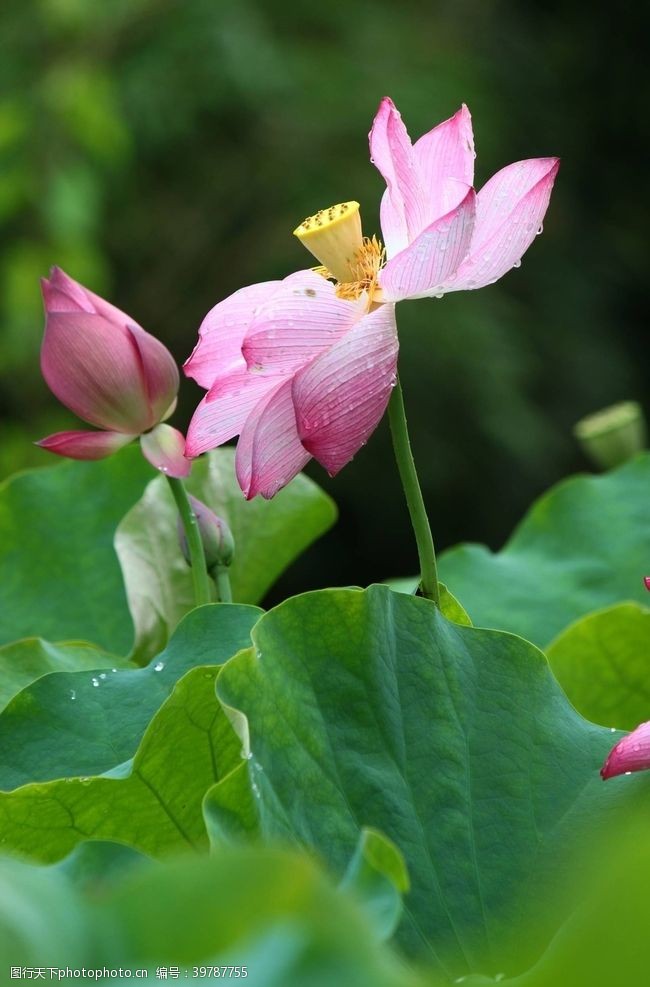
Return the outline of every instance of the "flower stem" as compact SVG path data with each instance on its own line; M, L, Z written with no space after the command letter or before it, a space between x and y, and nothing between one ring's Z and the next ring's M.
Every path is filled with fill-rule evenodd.
M196 607L212 601L209 578L207 572L205 555L196 518L193 512L182 480L168 475L167 477L184 529L190 557Z
M436 558L431 532L411 449L407 426L402 389L398 378L388 405L388 413L395 456L416 540L420 565L420 589L423 596L440 605Z
M224 565L217 564L211 571L217 588L217 596L219 601L225 603L232 603L232 595L228 567Z

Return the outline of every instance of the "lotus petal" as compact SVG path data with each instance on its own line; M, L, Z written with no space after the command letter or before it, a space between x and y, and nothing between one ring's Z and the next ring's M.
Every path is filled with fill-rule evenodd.
M398 342L393 304L384 304L367 315L329 349L296 375L293 387L293 397L298 425L298 435L304 447L333 475L346 465L369 438L384 414L396 377Z

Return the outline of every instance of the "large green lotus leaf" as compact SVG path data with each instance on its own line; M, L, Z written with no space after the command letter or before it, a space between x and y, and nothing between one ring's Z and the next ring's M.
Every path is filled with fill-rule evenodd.
M80 841L87 839L120 842L151 856L159 856L175 850L208 846L200 805L207 789L233 769L240 759L241 745L215 697L214 682L218 667L204 666L190 670L176 685L172 693L149 724L133 761L105 775L29 784L8 793L0 793L0 843L5 852L12 852L36 861L53 862L69 854Z
M609 730L586 722L571 706L537 648L513 635L458 625L445 619L431 603L378 586L365 590L320 591L293 598L261 618L252 634L254 646L223 665L216 688L242 740L261 833L315 848L336 871L345 867L362 827L376 827L403 851L412 883L399 935L404 948L452 976L504 970L500 944L529 895L547 896L562 877L576 846L600 827L610 824L619 805L650 796L650 778L630 778L625 788L603 785L597 771L616 737ZM206 797L207 816L220 816L220 784ZM223 782L227 791L237 771ZM233 800L227 825L232 830Z
M0 714L0 789L9 790L31 782L101 774L132 757L151 718L169 695L178 679L195 665L220 665L239 650L250 645L250 632L261 612L250 605L215 604L195 609L182 620L164 652L154 658L147 667L124 670L100 666L90 671L46 675L19 693Z
M597 476L578 476L560 483L537 501L501 552L494 554L481 545L462 545L441 555L439 573L453 594L459 598L475 625L512 631L543 647L580 616L622 601L648 602L642 580L650 558L650 532L648 501L650 486L650 454L645 453L611 473Z
M0 644L36 635L52 641L71 639L87 640L112 653L128 653L134 636L118 561L113 546L113 537L119 521L140 496L153 471L137 448L128 448L102 462L66 462L16 475L0 486Z
M550 665L571 702L582 715L594 722L631 731L641 722L650 719L650 611L630 602L590 614L573 624L552 643L547 652Z
M300 475L268 502L259 497L247 503L236 481L233 449L223 448L210 453L194 463L191 477L187 483L188 490L229 523L235 539L235 558L229 570L234 602L257 603L287 566L335 522L336 509L331 499L308 477ZM168 485L162 476L151 482L142 498L120 524L116 538L116 548L122 567L132 615L136 628L135 653L140 661L162 650L178 621L193 605L192 575L180 551L177 529L177 512Z
M164 863L146 862L102 889L70 886L60 868L35 867L12 860L0 860L0 887L5 908L0 901L0 948L11 965L34 967L47 963L64 967L148 969L148 982L159 982L159 969L178 968L179 978L214 983L218 975L193 973L193 966L244 966L248 977L223 976L229 983L237 979L258 987L423 987L423 981L382 944L352 894L336 888L310 856L275 848L231 848L202 858L188 856ZM110 984L132 984L135 978L110 977ZM61 979L61 984L79 983L79 978ZM439 984L426 979L427 987Z
M107 653L86 642L75 641L55 643L36 637L10 643L0 647L0 709L7 705L10 700L25 687L47 673L63 671L71 672L116 667L129 667L129 661Z

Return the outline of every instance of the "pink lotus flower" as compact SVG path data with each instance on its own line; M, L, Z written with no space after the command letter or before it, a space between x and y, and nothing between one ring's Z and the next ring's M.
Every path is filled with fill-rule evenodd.
M269 499L304 467L313 455L333 476L349 461L374 430L385 410L395 378L398 344L392 304L367 312L367 299L348 300L337 297L335 286L313 271L302 271L280 280L243 288L210 310L201 327L199 342L183 369L208 391L191 420L187 436L187 453L191 458L240 434L236 457L238 481L248 500L259 493Z
M610 752L600 773L603 780L623 774L628 774L650 768L650 721L641 724L633 731L618 742Z
M85 421L98 427L101 431L78 430L57 433L41 440L38 445L58 455L76 459L102 459L139 436L143 454L157 468L173 476L187 476L191 465L184 455L184 439L179 431L161 422L174 411L179 383L179 374L174 360L163 344L146 332L127 315L82 286L59 269L54 267L49 279L43 279L42 288L46 314L45 332L41 352L41 369L47 385L63 404Z
M309 217L293 232L324 266L238 291L210 311L199 330L200 340L183 370L208 391L193 417L187 436L187 453L193 457L240 434L236 463L239 482L246 496L271 496L298 473L313 455L333 476L352 458L380 421L396 378L398 344L393 302L486 286L517 264L540 230L559 163L557 158L530 159L503 168L476 194L473 188L474 151L470 116L466 106L412 145L395 105L386 97L381 103L370 134L371 157L388 183L380 209L386 252L376 238L363 238L357 201L343 203Z

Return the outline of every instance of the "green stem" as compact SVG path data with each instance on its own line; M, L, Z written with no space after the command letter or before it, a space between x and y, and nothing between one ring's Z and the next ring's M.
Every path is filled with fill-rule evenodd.
M216 584L217 590L217 596L219 601L225 603L232 603L232 595L228 567L224 565L217 564L213 568L211 572Z
M388 405L388 413L395 456L411 519L417 545L420 565L420 587L422 595L439 606L440 602L435 552L429 523L411 449L407 426L402 389L398 378Z
M178 509L185 533L190 557L196 607L211 602L211 596L210 583L207 572L205 555L196 518L193 512L182 480L168 475L167 478Z

